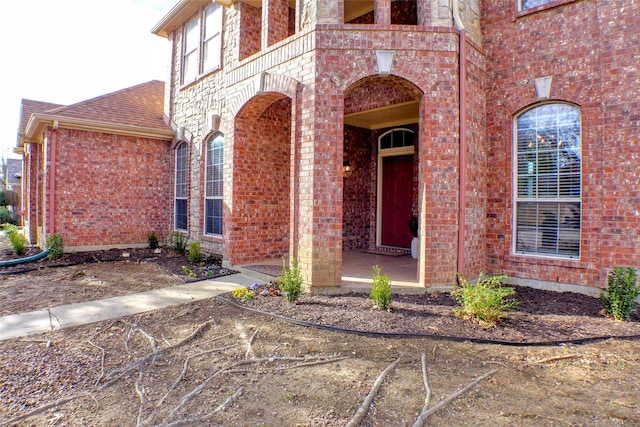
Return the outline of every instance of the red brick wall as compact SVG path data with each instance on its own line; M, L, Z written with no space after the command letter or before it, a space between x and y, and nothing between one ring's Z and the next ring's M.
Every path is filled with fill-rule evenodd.
M170 199L166 196L171 193L170 159L169 142L86 131L60 129L58 133L56 159L55 231L63 236L66 248L89 246L134 245L147 243L147 234L153 230L160 236L166 235L171 224Z
M226 225L230 228L229 237L231 244L229 258L239 264L268 259L278 259L289 251L289 207L291 115L291 99L285 98L274 102L256 118L255 115L260 113L261 108L253 109L262 105L257 99L249 102L236 118L235 128L233 179L233 200L230 216Z
M640 8L631 6L624 0L604 0L572 2L520 16L508 2L482 2L484 46L488 61L487 121L489 176L487 253L490 272L508 274L515 277L591 286L604 286L607 273L615 264L637 266L640 249L640 217L638 210L639 181L637 160L630 154L639 152L638 129L640 118L637 114L640 96L637 50L640 34ZM578 106L582 114L582 227L580 260L562 260L512 255L512 142L513 118L521 109L537 104L533 79L552 75L551 100L570 102Z
M376 180L375 169L375 145L371 130L345 125L344 130L344 159L348 159L354 170L353 174L349 177L345 177L343 183L343 250L352 250L375 247L375 184ZM373 233L370 231L373 223Z
M260 51L261 45L261 32L262 12L262 8L255 8L244 2L238 2L235 7L239 8L240 14L240 19L239 30L240 34L239 39L239 59L241 60Z

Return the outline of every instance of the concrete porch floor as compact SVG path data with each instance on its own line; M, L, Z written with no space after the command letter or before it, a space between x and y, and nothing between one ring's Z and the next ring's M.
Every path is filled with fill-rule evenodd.
M427 290L418 283L417 260L408 255L394 256L368 253L361 251L343 251L343 264L342 281L339 288L331 288L332 292L369 292L371 288L373 272L373 266L377 265L381 268L381 273L389 276L393 292L398 293L423 293ZM279 273L282 268L282 259L252 263L251 265L233 266L233 268L239 270L243 273L266 281L275 279L273 274Z

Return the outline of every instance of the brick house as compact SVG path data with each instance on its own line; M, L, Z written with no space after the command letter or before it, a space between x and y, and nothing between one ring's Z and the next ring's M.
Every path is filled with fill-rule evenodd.
M72 251L143 246L148 244L147 236L150 231L165 231L169 222L170 203L167 198L171 184L169 176L171 144L174 132L163 120L164 82L153 81L68 106L29 100L22 100L20 128L16 152L23 155L23 217L30 241L44 247L47 236L59 232L64 238L65 250Z
M340 285L344 251L381 247L408 248L411 237L406 222L415 214L419 219L419 257L415 273L420 286L448 285L456 281L456 271L475 278L481 271L509 274L515 282L557 288L559 284L602 288L609 269L615 265L638 266L640 258L639 76L640 48L640 5L619 0L410 0L273 0L181 1L151 30L171 42L172 54L164 111L178 131L173 156L177 170L173 184L174 227L201 241L207 250L221 252L232 266L287 256L298 259L306 282L317 292Z

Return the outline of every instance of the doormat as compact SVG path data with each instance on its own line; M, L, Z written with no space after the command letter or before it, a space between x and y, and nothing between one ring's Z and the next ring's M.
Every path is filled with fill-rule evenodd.
M410 250L406 249L386 248L375 248L369 249L363 251L363 252L371 254L379 255L392 256L396 257L400 256L404 256L410 254Z
M282 267L273 265L249 265L247 266L243 266L243 268L263 274L275 277L279 277L282 273Z

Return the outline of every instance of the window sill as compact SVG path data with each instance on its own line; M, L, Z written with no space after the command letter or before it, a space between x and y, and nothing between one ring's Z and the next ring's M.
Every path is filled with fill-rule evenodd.
M520 18L537 13L543 11L567 4L579 1L580 0L556 0L546 4L532 8L520 11L517 10L518 6L516 1L513 2L514 13L513 20L514 21Z
M198 83L202 80L211 75L223 69L220 65L219 67L203 73L197 76L195 79L185 83L181 84L179 88L180 91L184 90Z
M216 243L223 243L224 241L223 237L221 236L211 235L203 234L202 236L202 240L207 242Z
M564 258L557 258L540 255L523 254L512 253L506 257L506 262L524 263L524 264L548 266L564 267L580 269L587 269L589 264L578 259Z

